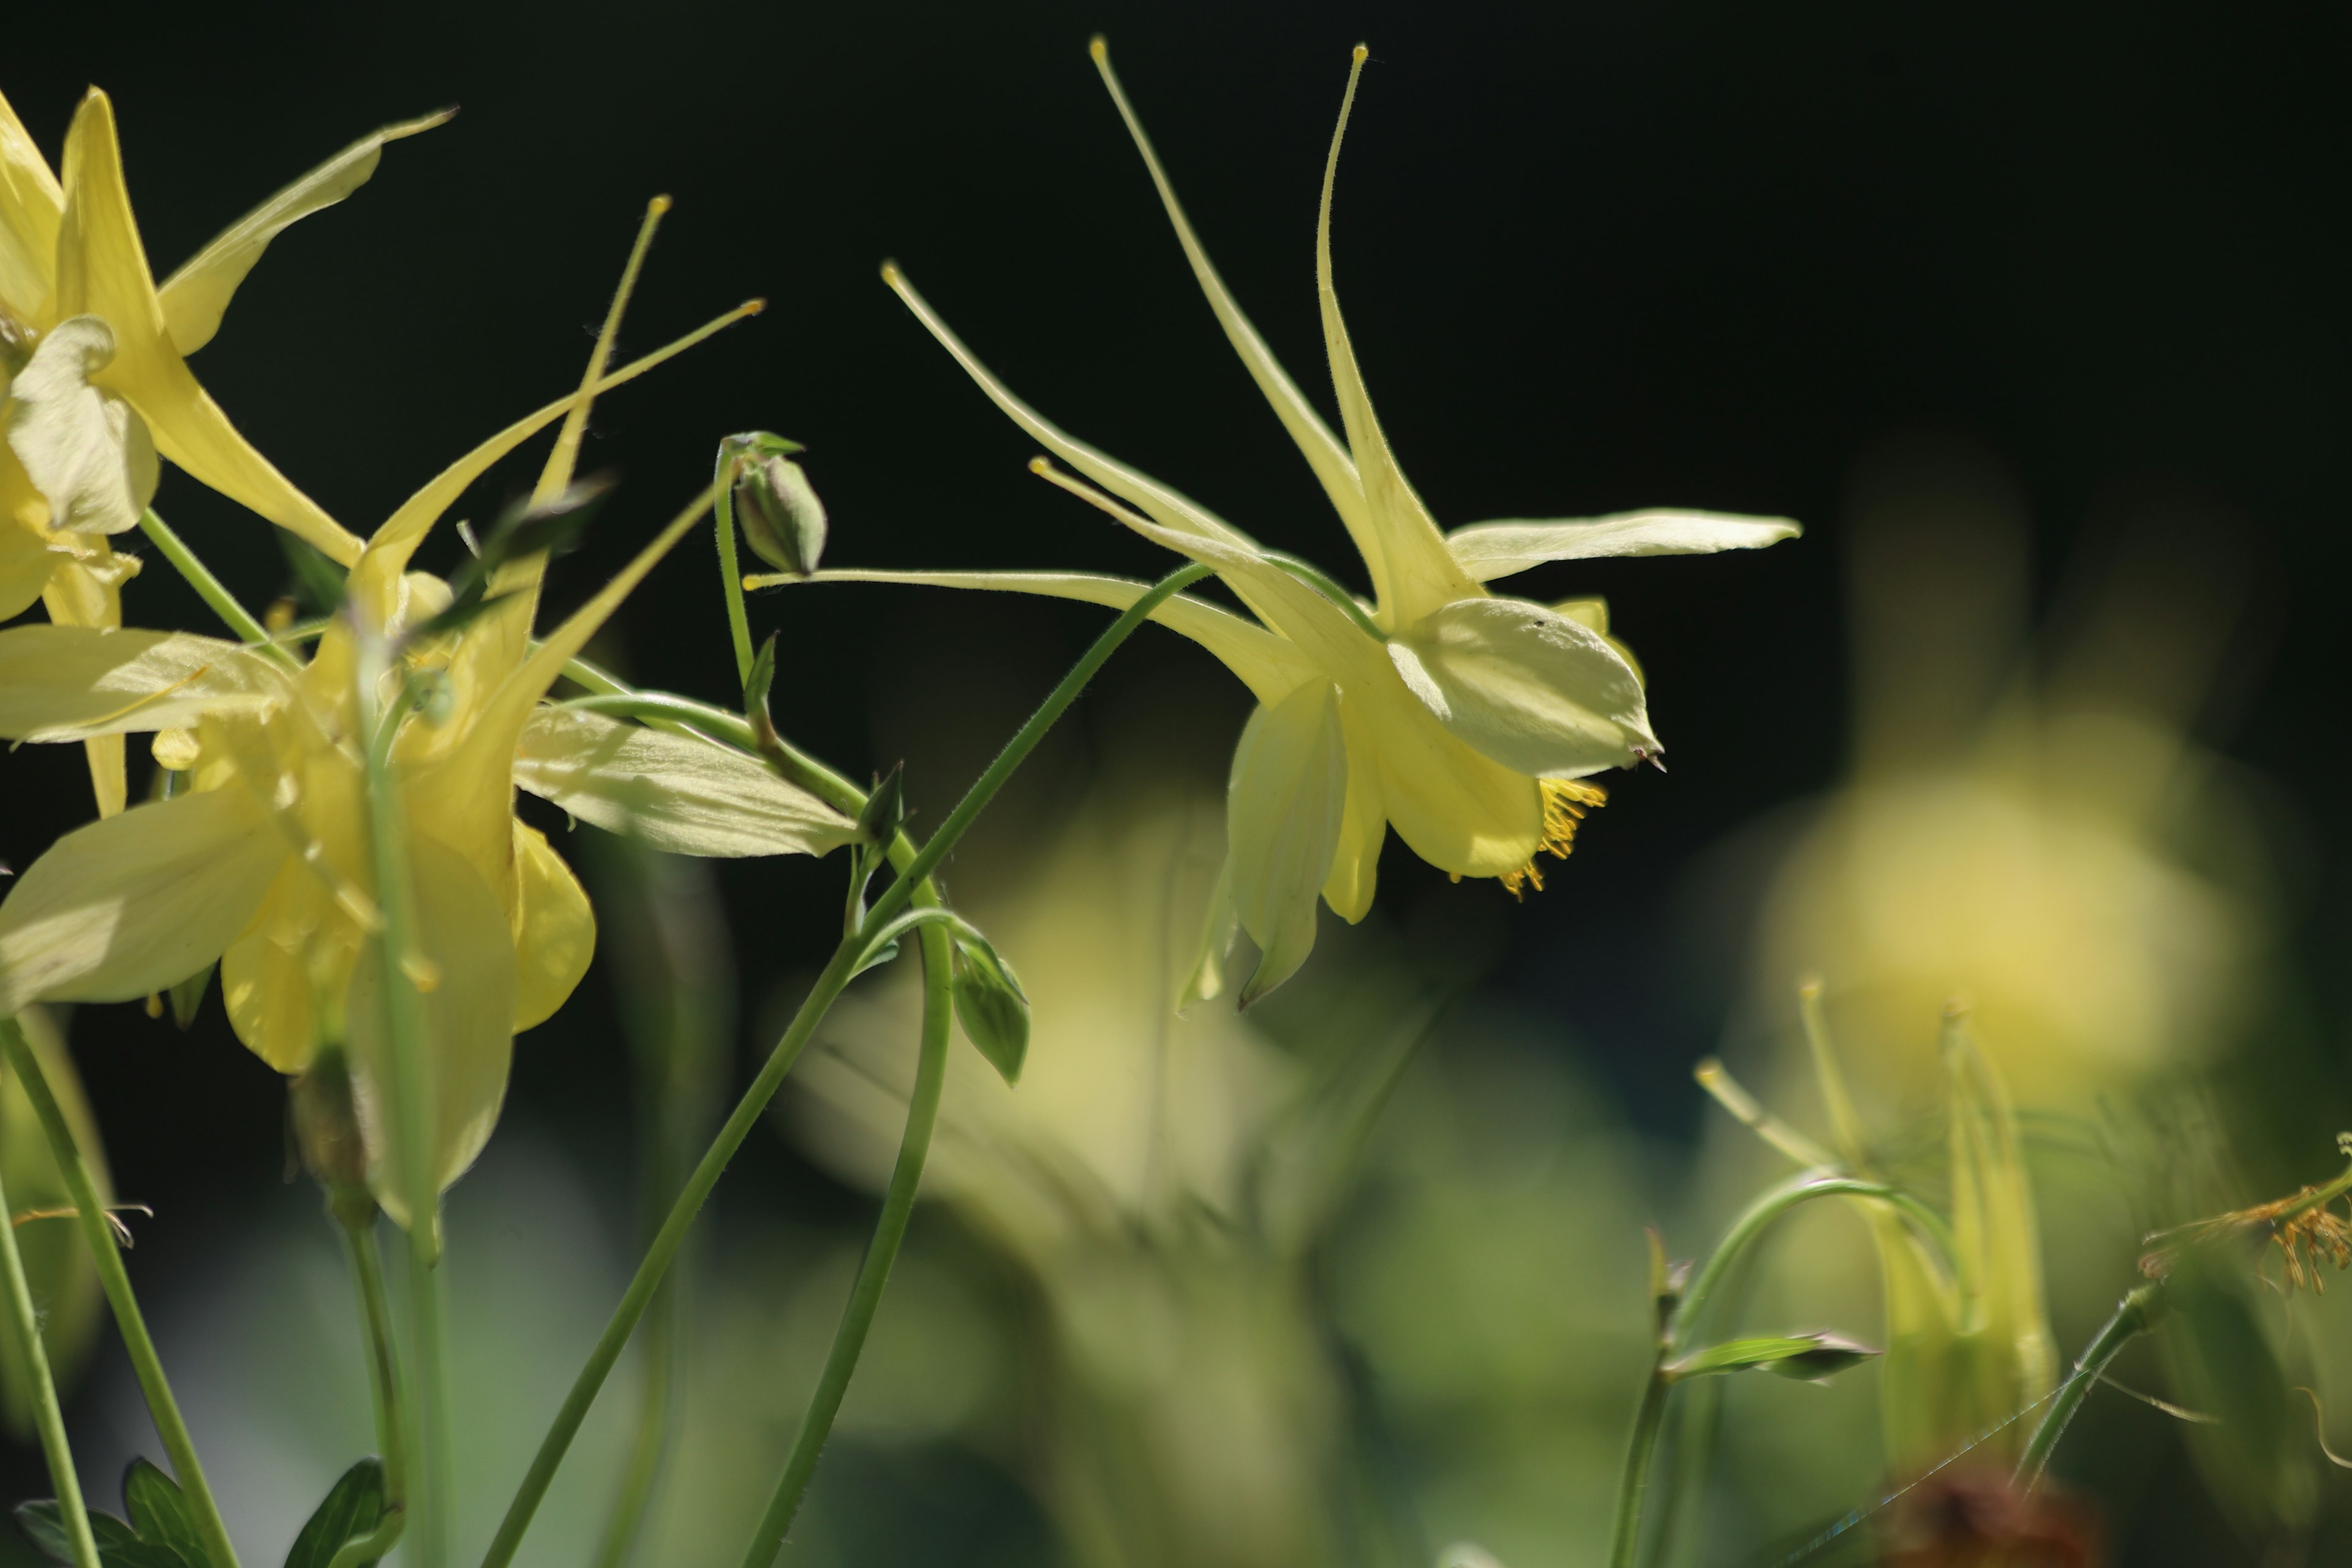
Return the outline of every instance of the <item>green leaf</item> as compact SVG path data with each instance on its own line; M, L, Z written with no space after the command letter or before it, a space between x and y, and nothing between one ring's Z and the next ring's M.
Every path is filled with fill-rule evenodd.
M383 1468L381 1459L372 1457L358 1461L339 1479L300 1531L286 1560L285 1568L328 1568L343 1545L374 1532L383 1517Z
M40 1552L58 1563L72 1562L72 1551L58 1506L53 1499L21 1503L14 1511L20 1531Z
M1014 973L982 935L967 928L955 933L956 952L952 995L956 1015L971 1042L1010 1085L1017 1083L1024 1066L1031 1031L1031 1006Z
M114 1515L93 1510L88 1515L101 1563L108 1568L206 1568L203 1558L191 1561L167 1544L142 1540L130 1524ZM37 1549L56 1562L70 1563L73 1560L71 1546L58 1505L52 1499L21 1504L15 1511L20 1529Z
M744 708L747 719L752 719L765 710L776 668L776 637L772 633L761 646L755 656L744 687Z
M122 1486L125 1506L141 1541L170 1548L193 1568L205 1568L208 1558L194 1512L177 1483L144 1457L134 1459L125 1473Z
M859 815L858 825L861 834L869 844L887 847L903 825L905 816L903 789L903 764L898 763L875 785Z
M1741 1338L1709 1346L1675 1363L1669 1370L1675 1378L1761 1369L1799 1381L1822 1382L1882 1352L1834 1334L1812 1333L1794 1336Z

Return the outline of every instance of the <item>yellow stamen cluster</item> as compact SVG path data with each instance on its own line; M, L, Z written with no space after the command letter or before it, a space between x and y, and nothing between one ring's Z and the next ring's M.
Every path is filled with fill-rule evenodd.
M1588 811L1605 804L1606 793L1601 786L1582 781L1538 779L1544 812L1543 829L1537 851L1565 859L1571 851L1578 826ZM1536 859L1532 857L1527 865L1498 879L1514 899L1523 899L1526 887L1542 891L1544 882Z

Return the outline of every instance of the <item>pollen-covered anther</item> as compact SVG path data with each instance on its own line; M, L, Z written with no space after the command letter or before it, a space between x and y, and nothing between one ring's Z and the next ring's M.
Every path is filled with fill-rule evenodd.
M1577 827L1588 811L1606 804L1606 792L1601 786L1580 780L1538 780L1542 798L1544 816L1537 854L1548 853L1563 859L1570 854ZM1523 900L1528 886L1540 892L1544 885L1537 860L1532 856L1527 865L1498 879L1513 898Z

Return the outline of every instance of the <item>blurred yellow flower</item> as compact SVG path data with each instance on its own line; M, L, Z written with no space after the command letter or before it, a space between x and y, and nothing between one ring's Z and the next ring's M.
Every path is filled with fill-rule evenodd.
M1333 435L1231 298L1193 235L1096 40L1095 57L1145 160L1213 312L1332 500L1361 554L1376 597L1368 606L1307 563L1265 549L1202 506L1062 432L995 380L893 266L884 277L996 404L1026 432L1141 514L1073 485L1140 534L1214 569L1256 617L1255 622L1187 597L1168 601L1153 617L1209 649L1250 688L1260 702L1235 752L1228 799L1228 906L1262 953L1240 996L1244 1005L1293 974L1313 946L1318 894L1347 921L1360 920L1371 904L1379 855L1390 825L1425 860L1453 874L1540 886L1537 854L1566 855L1579 817L1603 796L1585 776L1657 755L1640 672L1607 634L1605 608L1591 598L1552 607L1488 594L1483 584L1548 561L1759 547L1798 533L1792 521L1654 510L1598 519L1495 521L1442 533L1396 463L1370 402L1332 288L1328 234L1339 144L1365 52L1358 48L1323 179L1317 252L1318 295L1346 442ZM1125 606L1144 590L1139 583L1085 574L826 572L817 578L1015 590ZM1217 994L1222 942L1213 941L1193 994Z
M394 514L350 566L344 610L329 623L309 664L291 670L247 646L185 634L35 625L0 632L0 735L44 742L153 731L158 763L185 777L184 791L68 834L28 869L0 910L0 1015L38 999L121 1001L160 990L220 959L223 1000L241 1040L281 1072L300 1073L321 1049L348 1043L373 1190L396 1217L406 1215L377 1085L384 1065L373 993L383 966L355 962L377 928L355 692L361 637L396 639L451 605L449 584L407 567L411 555L448 505L491 464L559 417L569 417L536 492L544 502L566 489L591 398L668 356L678 344L604 376L610 323L581 390L516 423L446 470ZM426 678L435 695L397 733L391 758L415 864L422 951L408 960L427 1007L436 1105L435 1179L444 1187L469 1165L497 1121L514 1035L550 1017L585 973L595 934L587 897L542 835L513 815L518 784L602 826L638 832L660 847L718 855L822 853L853 837L855 825L749 758L709 744L539 703L565 666L648 570L702 515L685 512L604 590L537 644L530 637L544 553L511 560L489 579L490 605L477 617L406 650L406 672Z
M212 339L232 294L278 233L299 218L341 200L373 174L384 142L441 124L446 112L378 131L296 182L218 237L157 289L128 201L110 100L93 88L82 102L67 137L60 182L4 99L0 99L0 621L43 599L53 622L81 626L120 626L120 587L139 563L112 551L108 537L136 526L157 488L159 452L201 480L346 562L357 553L358 542L246 442L191 374L184 360ZM125 797L121 739L102 736L89 745L100 815L120 811Z

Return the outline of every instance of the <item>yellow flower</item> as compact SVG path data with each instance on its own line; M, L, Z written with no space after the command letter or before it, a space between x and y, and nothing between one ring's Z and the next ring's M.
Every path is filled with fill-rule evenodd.
M1253 621L1191 598L1171 599L1153 617L1210 649L1259 700L1236 752L1229 793L1229 903L1263 957L1240 995L1244 1005L1294 973L1314 943L1317 894L1351 922L1370 909L1380 852L1390 826L1423 858L1451 874L1540 885L1537 853L1566 854L1579 816L1603 796L1586 776L1658 754L1639 671L1608 635L1604 606L1591 598L1555 607L1490 595L1483 584L1547 561L1758 547L1798 533L1793 521L1654 510L1597 519L1494 521L1442 533L1396 463L1372 410L1332 288L1328 234L1340 133L1335 133L1323 183L1316 260L1321 316L1346 440L1335 437L1234 302L1191 229L1096 40L1095 54L1218 321L1326 489L1361 554L1375 596L1367 606L1303 563L1269 552L1197 502L1062 432L996 382L896 269L884 277L1003 411L1048 449L1141 512L1100 500L1136 532L1214 568L1256 618ZM817 577L1016 590L1126 606L1143 585L1086 574L828 572ZM1211 996L1222 989L1214 942L1193 993ZM1339 124L1342 134L1365 51L1358 49Z
M125 1001L165 987L218 958L225 1005L241 1040L281 1072L301 1073L322 1048L348 1045L373 1191L395 1217L407 1217L379 1088L385 1044L374 1037L380 963L356 962L378 928L356 721L359 637L397 637L452 603L446 583L407 568L411 555L446 508L492 463L559 417L568 418L536 492L543 500L566 488L590 400L713 329L605 376L618 302L580 391L512 425L436 478L394 513L351 563L345 604L306 665L291 671L251 647L187 634L37 625L0 631L0 735L42 742L153 731L158 761L186 778L184 791L68 833L28 869L0 910L0 1015L38 1000ZM824 852L854 837L855 825L739 752L540 702L565 665L666 551L701 518L699 507L681 515L613 582L538 644L530 637L543 554L508 563L491 578L488 610L405 655L439 695L399 732L391 756L415 863L420 950L403 960L425 997L435 1091L435 1180L444 1188L471 1163L496 1122L514 1035L550 1017L584 973L595 929L584 892L543 836L513 815L518 784L598 825L638 832L660 847L716 856Z
M53 622L81 626L120 626L120 587L139 563L112 551L108 537L136 526L157 488L160 453L207 485L346 561L359 543L240 437L184 363L214 336L231 296L277 233L306 215L340 201L373 174L384 142L441 124L446 113L379 130L296 182L219 236L157 289L128 201L110 100L94 89L84 99L66 139L62 182L50 169L5 100L0 98L0 621L43 599ZM101 816L121 810L124 799L122 744L110 736L92 742L89 758Z

